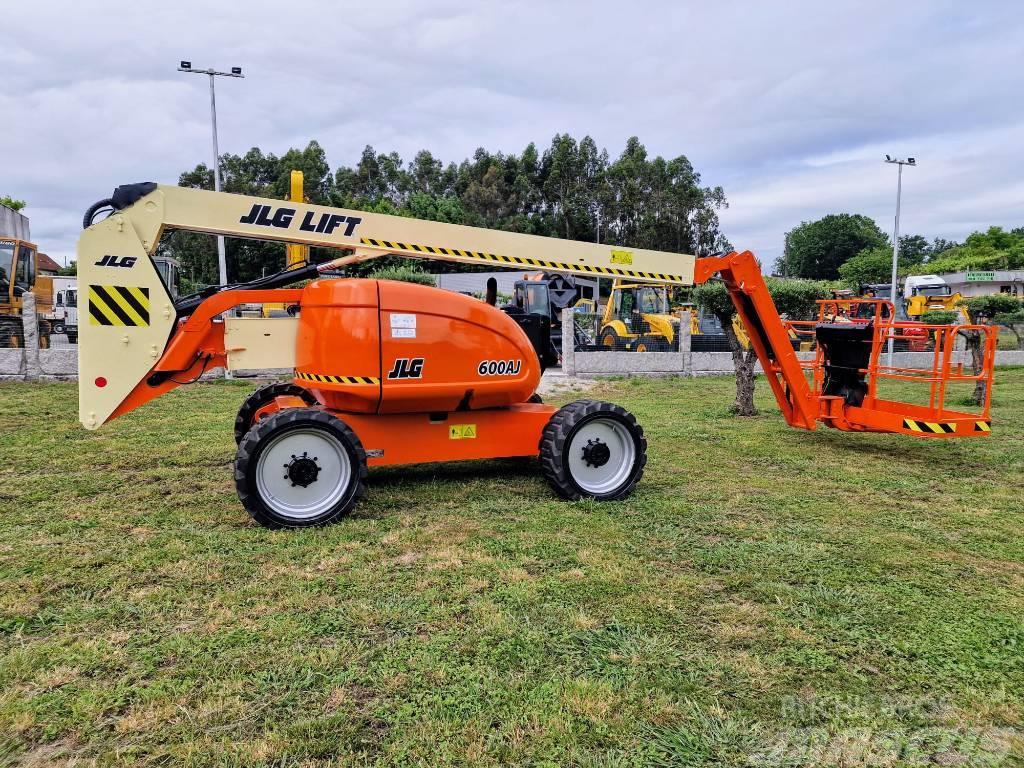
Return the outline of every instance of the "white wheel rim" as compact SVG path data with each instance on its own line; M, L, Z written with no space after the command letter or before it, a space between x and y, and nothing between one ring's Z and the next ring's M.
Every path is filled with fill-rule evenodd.
M256 469L256 485L260 498L269 509L280 516L296 520L304 520L316 517L332 509L343 497L352 480L352 464L346 449L337 438L325 430L313 428L302 428L287 431L270 439L260 454ZM302 457L304 453L308 459L314 459L319 469L316 479L305 487L294 483L288 476L288 467L296 457Z
M567 447L568 467L572 479L581 490L594 495L602 495L614 492L624 484L632 473L636 458L636 447L631 433L620 421L599 417L582 424L572 436ZM599 466L595 466L587 461L584 455L585 447L599 443L607 446L609 453L608 461Z

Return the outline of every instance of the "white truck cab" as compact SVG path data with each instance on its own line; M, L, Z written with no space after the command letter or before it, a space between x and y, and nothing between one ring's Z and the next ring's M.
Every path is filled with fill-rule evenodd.
M51 312L45 316L51 321L52 332L56 334L67 334L69 343L77 343L78 332L77 277L52 277L53 287L53 306Z
M929 296L949 296L952 294L951 287L945 282L943 278L937 275L913 275L906 278L904 286L904 298L909 298L916 295Z

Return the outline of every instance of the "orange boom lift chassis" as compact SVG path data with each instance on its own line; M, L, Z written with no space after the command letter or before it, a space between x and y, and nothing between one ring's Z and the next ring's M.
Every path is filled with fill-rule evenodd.
M271 528L329 524L352 509L364 492L368 466L537 455L548 482L562 498L621 499L630 493L644 472L647 443L638 421L621 406L584 399L560 408L543 404L535 394L550 348L548 319L431 287L380 280L336 279L331 271L384 254L692 286L720 275L726 284L787 424L813 431L819 422L844 431L893 432L939 438L981 436L989 434L988 401L976 415L947 410L943 404L948 382L992 381L995 336L987 326L937 328L933 365L925 371L880 365L879 354L888 337L920 326L892 321L879 301L873 318L855 323L816 323L803 331L816 335L818 350L815 360L799 360L751 252L705 258L552 239L354 211L144 183L125 186L87 212L77 260L88 322L80 326L80 421L91 430L213 369L289 368L293 381L261 387L242 404L235 421L235 479L240 500L256 521ZM292 265L283 272L242 285L221 286L172 302L151 260L163 233L176 229L346 250L345 254L324 264ZM957 332L983 333L985 362L979 375L966 374L951 362ZM931 391L927 407L878 398L877 383L885 378L924 383ZM242 304L272 304L291 307L291 317L224 319L224 313ZM93 223L102 208L113 213Z

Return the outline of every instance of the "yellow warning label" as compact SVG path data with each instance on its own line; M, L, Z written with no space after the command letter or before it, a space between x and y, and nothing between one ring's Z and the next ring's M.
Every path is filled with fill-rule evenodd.
M462 425L451 425L449 428L449 435L451 440L477 438L476 424L464 424Z
M611 263L618 264L631 265L633 262L633 254L629 251L617 249L611 249Z

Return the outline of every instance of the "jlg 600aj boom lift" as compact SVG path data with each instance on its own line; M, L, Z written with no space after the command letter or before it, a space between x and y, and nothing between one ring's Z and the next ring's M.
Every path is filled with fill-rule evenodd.
M388 281L320 278L325 271L384 254L691 286L721 274L744 323L783 415L790 425L813 431L819 422L846 431L898 432L933 437L988 435L988 405L981 414L951 412L942 403L947 381L975 379L950 365L954 330L942 331L931 371L908 372L879 365L878 356L887 335L901 325L879 317L875 323L818 325L819 354L804 373L751 252L706 258L599 245L146 183L124 186L88 211L78 253L80 293L88 320L80 326L80 420L91 430L214 368L293 368L294 381L258 389L241 407L236 422L236 485L243 505L258 522L274 528L325 524L348 512L363 493L367 466L538 455L544 476L564 498L621 499L638 483L646 462L646 439L636 419L620 406L585 399L557 409L535 398L548 341L543 317L503 310L472 298L429 287ZM301 266L245 284L224 286L173 302L150 259L164 232L172 228L349 250L328 264ZM929 407L879 399L874 383L885 376L924 380L932 390ZM294 317L220 320L223 313L240 304L272 302L298 307ZM986 336L987 363L981 377L991 383L994 336L978 327ZM105 206L114 212L95 224L92 218ZM283 287L312 278L302 289Z

